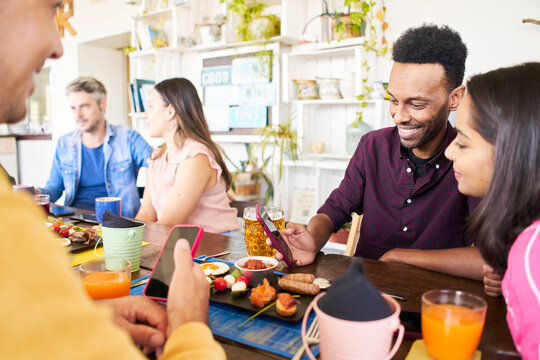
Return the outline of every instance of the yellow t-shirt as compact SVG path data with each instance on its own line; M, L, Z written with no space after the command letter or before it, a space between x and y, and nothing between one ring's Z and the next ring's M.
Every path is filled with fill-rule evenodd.
M26 193L14 193L3 173L0 177L0 272L2 279L0 287L0 359L145 359L143 355L132 342L129 334L114 324L109 310L95 305L85 294L77 274L66 266L66 256L61 245L44 225L45 217L42 211ZM226 359L222 347L214 341L208 327L201 323L188 323L177 329L168 339L162 359Z

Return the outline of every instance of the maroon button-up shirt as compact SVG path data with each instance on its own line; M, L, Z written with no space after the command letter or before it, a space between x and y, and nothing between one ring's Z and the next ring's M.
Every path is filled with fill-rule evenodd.
M408 157L400 142L397 126L373 131L363 136L347 168L344 178L338 188L334 190L318 212L328 214L334 225L334 231L339 230L343 224L351 220L351 213L364 214L360 231L360 238L355 255L373 259L377 259L387 251L394 248L437 249L471 246L471 241L466 232L465 220L469 213L469 199L458 192L457 182L454 176L451 161L444 156L444 150L456 136L456 130L448 123L444 148L425 165L425 175L414 182L415 163ZM471 204L476 204L477 199L471 199Z

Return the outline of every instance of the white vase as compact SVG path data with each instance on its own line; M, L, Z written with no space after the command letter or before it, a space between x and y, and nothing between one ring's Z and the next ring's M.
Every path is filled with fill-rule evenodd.
M343 98L340 92L339 86L340 80L335 78L317 78L317 82L319 89L319 97L322 99L339 99Z

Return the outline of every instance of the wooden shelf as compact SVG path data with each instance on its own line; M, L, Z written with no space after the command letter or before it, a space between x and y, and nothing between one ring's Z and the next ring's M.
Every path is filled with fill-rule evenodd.
M135 20L145 20L149 18L158 17L166 15L171 15L172 13L172 8L166 8L164 9L160 9L141 14L134 17L132 18Z
M364 41L364 37L358 37L356 38L344 39L340 41L323 42L317 43L312 43L302 44L297 47L296 52L288 54L293 57L309 56L324 55L335 55L341 53L354 51L354 46L363 46Z
M354 98L343 98L341 99L314 99L300 100L296 99L291 101L293 104L304 105L334 105L332 104L341 105L360 105L360 101Z
M213 134L212 136L212 140L218 143L237 143L241 144L248 143L253 143L260 142L261 140L261 136L257 135L229 135Z

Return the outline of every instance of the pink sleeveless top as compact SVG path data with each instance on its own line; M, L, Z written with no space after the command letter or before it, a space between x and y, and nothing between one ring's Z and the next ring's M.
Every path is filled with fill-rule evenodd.
M217 171L218 180L216 186L209 191L203 192L199 201L195 208L186 221L187 224L194 224L201 225L206 232L219 233L240 229L236 217L237 210L230 207L228 198L226 194L226 186L225 182L221 176L222 170L216 161L211 151L204 144L188 138L179 152L169 160L167 152L155 160L148 160L151 179L150 193L153 207L156 212L158 220L160 219L169 197L174 181L178 165L188 158L194 157L199 154L204 154L208 159L211 167Z

